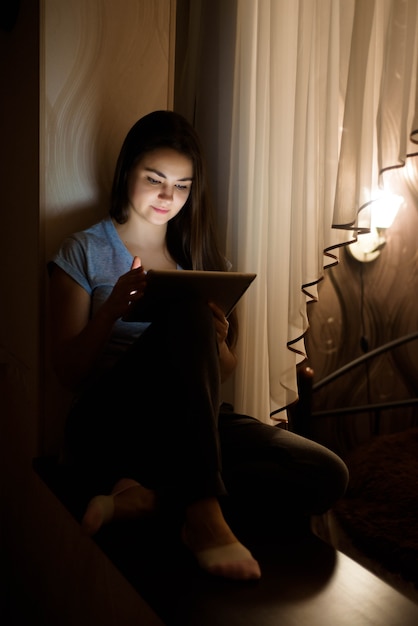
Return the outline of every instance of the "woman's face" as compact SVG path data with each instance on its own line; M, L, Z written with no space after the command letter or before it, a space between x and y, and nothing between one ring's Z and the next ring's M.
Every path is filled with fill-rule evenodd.
M189 197L193 178L193 164L189 157L170 148L160 148L146 154L131 171L128 182L128 196L130 204L130 211L150 223L157 225L164 225L179 213Z

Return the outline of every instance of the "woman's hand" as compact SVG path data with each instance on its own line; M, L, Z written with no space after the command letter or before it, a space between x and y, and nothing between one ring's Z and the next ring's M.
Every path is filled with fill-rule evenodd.
M226 341L228 334L229 327L229 323L222 311L215 303L211 302L208 304L212 311L214 320L215 329L217 337L218 346L220 347L222 343Z
M218 346L221 377L221 382L224 382L228 378L235 368L237 363L237 355L232 351L228 345L227 340L229 328L229 323L222 310L214 303L210 301L209 306L212 310Z
M131 303L135 302L143 296L146 285L146 274L141 264L141 259L135 255L130 271L119 278L106 302L103 305L103 309L108 315L114 321L127 314Z

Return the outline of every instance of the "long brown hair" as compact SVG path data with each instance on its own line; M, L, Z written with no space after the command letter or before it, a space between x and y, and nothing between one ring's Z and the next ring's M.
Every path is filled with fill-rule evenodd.
M226 259L220 251L214 220L214 214L207 177L207 169L200 141L192 125L181 115L172 111L160 110L148 114L137 121L129 131L124 141L117 161L112 188L110 214L120 225L127 221L129 212L128 187L128 180L130 172L144 155L159 148L171 148L191 159L193 166L193 181L189 197L180 212L168 222L166 238L167 248L171 256L183 269L227 271ZM234 311L229 318L230 325L227 344L234 346L237 340L238 327L236 315Z

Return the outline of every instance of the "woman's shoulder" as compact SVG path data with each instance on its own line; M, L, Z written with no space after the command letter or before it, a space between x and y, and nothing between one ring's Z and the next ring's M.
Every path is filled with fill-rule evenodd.
M86 228L72 233L63 240L61 247L66 249L75 247L85 249L93 249L98 247L102 249L109 246L113 245L115 241L115 230L112 222L110 218L106 217Z
M75 260L97 255L97 253L102 254L112 246L111 235L111 231L112 221L109 225L109 218L105 218L84 229L76 231L66 236L61 242L56 252L51 260L56 262L60 259L71 260L73 263Z
M114 234L116 232L110 218L104 218L89 227L75 232L65 238L62 242L57 252L53 257L48 264L48 269L50 273L54 265L58 265L73 277L75 273L78 276L96 275L102 266L105 266L109 259L117 254L117 241Z
M96 239L105 239L112 235L112 229L114 230L113 224L110 217L105 217L91 225L82 230L77 231L73 233L69 237L81 241L88 241Z

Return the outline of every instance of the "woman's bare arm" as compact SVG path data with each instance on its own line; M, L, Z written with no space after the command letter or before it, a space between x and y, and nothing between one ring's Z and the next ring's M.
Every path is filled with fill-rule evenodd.
M91 299L88 293L60 268L56 267L52 273L50 289L52 354L55 370L61 383L66 387L73 390L77 389L90 372L110 334L113 326L114 320L106 314L106 310L100 310L94 319L90 320Z
M64 386L73 390L77 389L89 375L111 333L115 321L128 311L130 302L136 300L142 296L146 278L136 256L131 271L120 277L107 301L102 305L93 318L90 318L91 298L83 288L59 267L55 267L52 273L50 285L52 353L55 370L61 382Z
M237 355L228 345L226 340L228 335L229 324L220 308L213 303L208 303L213 313L214 321L218 344L221 380L222 383L227 380L234 370L237 364Z

